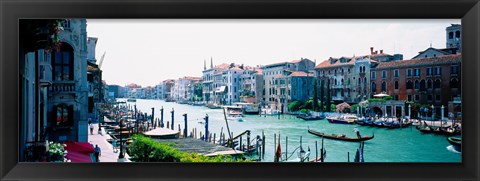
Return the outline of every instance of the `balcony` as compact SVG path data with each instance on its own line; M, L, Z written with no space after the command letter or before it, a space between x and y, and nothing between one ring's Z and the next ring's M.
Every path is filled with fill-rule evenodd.
M335 89L342 89L346 87L343 85L333 85L332 87Z
M41 62L39 66L39 82L40 86L45 87L50 86L52 83L52 69L51 65L47 62Z
M333 96L332 99L334 101L343 101L344 99L344 97L342 96Z
M76 92L76 85L74 81L55 81L51 84L53 85L49 87L49 92L54 93L65 93L69 94L70 93L75 94Z

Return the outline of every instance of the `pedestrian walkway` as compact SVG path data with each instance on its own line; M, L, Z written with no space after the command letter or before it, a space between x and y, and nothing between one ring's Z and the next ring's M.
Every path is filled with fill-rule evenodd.
M118 162L119 149L116 153L114 152L113 151L113 146L106 140L111 139L110 135L106 134L104 128L101 129L102 134L98 134L98 124L93 124L94 126L94 131L93 136L91 133L90 135L90 130L88 130L88 142L94 146L97 145L101 148L101 154L100 159L99 157L100 162ZM126 152L125 154L125 161L123 162L132 162L128 159L130 158L128 154ZM93 158L93 159L95 163L95 159Z

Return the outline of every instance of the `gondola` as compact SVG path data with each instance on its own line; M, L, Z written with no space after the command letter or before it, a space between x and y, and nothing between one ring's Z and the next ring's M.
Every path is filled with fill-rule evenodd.
M462 138L460 137L448 137L447 140L454 148L456 150L461 151Z
M311 134L321 137L329 139L345 141L354 142L360 142L369 140L374 138L374 134L371 136L367 136L359 138L354 138L348 137L342 134L342 135L331 134L327 134L315 131L308 129L308 132Z

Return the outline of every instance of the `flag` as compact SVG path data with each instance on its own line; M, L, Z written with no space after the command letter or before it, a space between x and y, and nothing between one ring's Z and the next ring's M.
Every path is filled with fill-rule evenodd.
M280 137L280 133L279 135L277 149L276 149L274 162L279 162L281 157L281 152Z

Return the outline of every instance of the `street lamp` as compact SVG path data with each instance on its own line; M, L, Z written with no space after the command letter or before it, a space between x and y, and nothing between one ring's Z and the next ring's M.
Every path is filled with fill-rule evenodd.
M123 120L124 119L120 120L120 125L119 123L120 129L120 134L119 132L120 138L120 152L118 157L119 161L123 161L124 157L123 148L123 139L122 132L123 124Z

